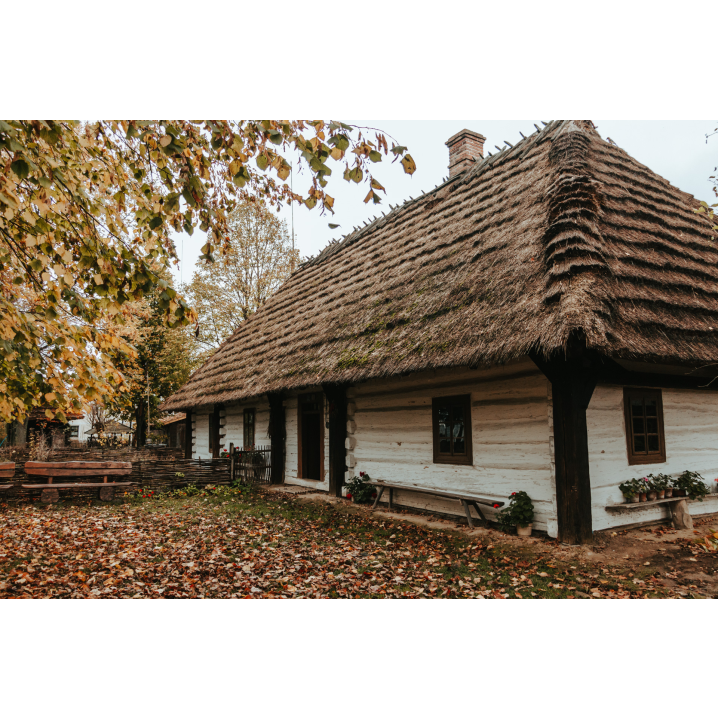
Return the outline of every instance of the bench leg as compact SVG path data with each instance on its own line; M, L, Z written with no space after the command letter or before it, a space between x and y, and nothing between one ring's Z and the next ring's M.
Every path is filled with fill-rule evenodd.
M688 510L687 502L684 500L670 505L671 507L673 525L676 530L693 529L693 521Z
M59 489L44 489L41 493L41 502L47 504L54 503L59 501Z
M481 519L485 527L488 527L488 523L486 518L477 502L472 502L474 507L476 510L478 515Z
M474 527L472 518L471 516L469 503L467 501L461 500L461 503L464 508L469 528L473 530Z
M111 501L114 499L114 495L115 491L114 487L108 487L103 487L99 489L99 501Z
M393 488L389 488L389 511L393 510Z
M377 497L372 507L373 511L377 506L382 498L385 487L381 486L379 490L377 496Z

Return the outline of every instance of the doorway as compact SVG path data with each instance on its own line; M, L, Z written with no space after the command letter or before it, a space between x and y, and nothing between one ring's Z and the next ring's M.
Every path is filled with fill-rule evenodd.
M315 481L321 481L323 472L323 425L322 421L323 411L323 398L321 394L308 394L300 397L299 406L299 466L300 478Z

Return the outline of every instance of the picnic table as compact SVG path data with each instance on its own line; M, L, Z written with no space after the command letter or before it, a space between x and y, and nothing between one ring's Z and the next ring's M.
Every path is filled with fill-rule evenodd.
M458 500L464 509L469 527L474 528L473 519L469 506L473 506L484 525L488 527L488 522L480 507L482 505L494 508L500 508L504 506L505 502L475 495L422 488L381 481L372 481L368 483L378 489L377 496L372 508L373 511L379 503L384 493L388 488L389 494L389 510L393 509L393 496L394 490L401 490L443 498Z
M109 477L129 476L132 471L132 462L117 462L109 461L93 462L89 461L61 462L43 462L31 461L25 463L24 470L28 476L38 476L46 479L46 483L40 483L22 484L23 489L42 490L41 499L44 503L53 503L59 500L59 491L65 489L90 488L99 488L99 500L104 501L111 501L114 497L114 492L117 487L126 487L133 486L132 482L108 481ZM102 478L102 483L96 482L54 483L54 478Z

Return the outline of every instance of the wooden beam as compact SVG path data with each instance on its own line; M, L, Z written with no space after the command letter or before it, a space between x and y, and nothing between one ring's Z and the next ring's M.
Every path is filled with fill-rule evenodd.
M269 428L271 447L270 455L271 469L271 484L282 484L284 480L285 448L286 434L286 419L284 403L284 398L282 394L274 393L268 395L270 411Z
M328 404L329 428L329 492L331 496L341 497L347 469L346 462L346 450L347 404L346 387L342 385L328 385L323 388Z
M193 447L192 411L191 409L186 409L185 430L185 438L184 455L185 459L192 459Z
M571 545L590 544L593 540L591 490L586 412L596 385L597 373L595 364L585 351L585 343L575 335L570 338L566 351L555 355L549 359L537 356L531 357L550 381L552 387L555 469L558 530L558 538L563 543Z

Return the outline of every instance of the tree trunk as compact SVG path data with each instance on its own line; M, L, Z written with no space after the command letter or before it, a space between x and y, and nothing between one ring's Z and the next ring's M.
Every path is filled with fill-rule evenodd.
M141 404L136 410L135 415L136 424L135 437L135 445L137 449L144 447L146 444L146 421L144 408Z

